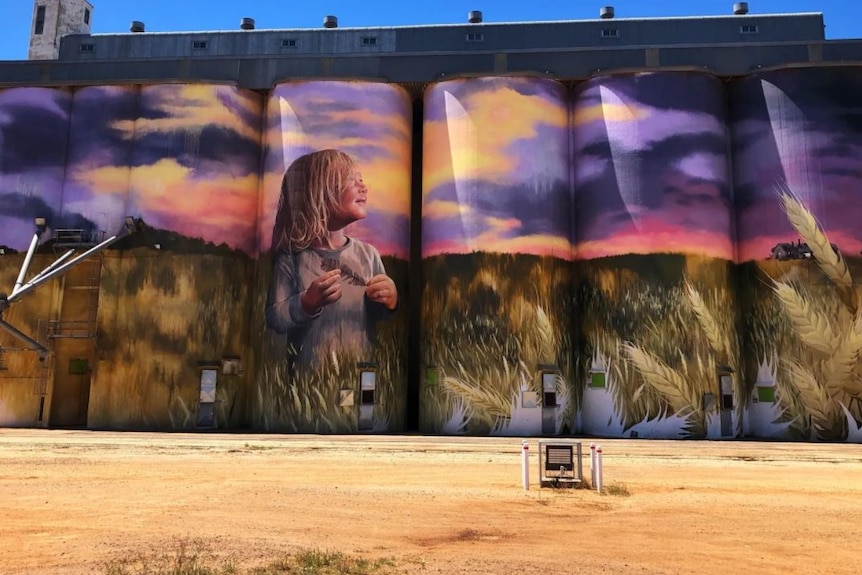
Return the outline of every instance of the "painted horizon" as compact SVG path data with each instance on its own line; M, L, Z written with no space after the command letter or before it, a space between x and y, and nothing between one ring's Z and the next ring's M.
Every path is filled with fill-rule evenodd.
M282 178L287 167L300 156L318 150L332 148L339 149L356 159L368 189L368 218L350 226L345 232L349 235L370 243L384 256L392 256L405 260L409 260L411 179L412 175L412 105L406 92L401 88L383 83L352 81L309 81L276 85L271 93L267 105L261 202L259 208L259 251L264 252L270 249Z
M553 80L518 77L499 77L447 81L431 86L425 93L423 160L422 257L483 251L488 252L548 255L567 260L572 258L568 150L569 130L565 87Z
M674 254L707 256L734 261L733 212L729 157L729 136L726 126L724 89L720 81L713 76L691 73L645 73L592 79L581 86L572 105L576 259L590 259L632 254Z
M858 68L788 69L765 73L734 81L731 85L731 94L739 261L766 260L775 244L800 240L780 206L777 191L779 186L786 186L815 216L832 242L846 255L858 256L862 247L862 234L859 230L862 208L859 200L862 186L862 82Z

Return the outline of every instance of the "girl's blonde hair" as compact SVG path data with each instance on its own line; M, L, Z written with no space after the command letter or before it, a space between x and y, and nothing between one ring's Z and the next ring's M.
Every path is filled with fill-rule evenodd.
M323 239L327 234L330 215L340 202L342 191L356 169L356 161L342 151L331 149L326 149L301 156L290 165L284 174L273 233L272 245L274 249L292 251L305 249L312 245L314 241Z

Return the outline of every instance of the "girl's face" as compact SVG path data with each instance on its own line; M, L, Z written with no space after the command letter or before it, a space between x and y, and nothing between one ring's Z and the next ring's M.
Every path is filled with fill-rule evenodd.
M342 227L359 220L364 219L367 215L367 210L366 206L368 190L363 180L360 172L357 170L349 174L341 195L341 200L332 218L332 222L338 222Z

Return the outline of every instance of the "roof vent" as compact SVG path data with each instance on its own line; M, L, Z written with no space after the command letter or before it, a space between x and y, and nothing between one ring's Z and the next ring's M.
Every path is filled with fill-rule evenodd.
M255 21L253 18L245 17L241 19L241 23L240 27L244 30L255 30Z
M338 20L336 16L332 15L328 15L324 17L323 27L329 29L338 27Z
M736 15L746 15L749 11L749 7L747 2L738 2L733 4L733 13Z
M140 21L132 21L130 27L130 32L135 33L141 33L145 32L145 26L144 22Z
M477 10L473 10L468 13L468 22L472 24L481 23L483 20L482 12Z
M615 11L613 6L605 6L600 9L600 13L599 15L601 19L611 19L615 17Z

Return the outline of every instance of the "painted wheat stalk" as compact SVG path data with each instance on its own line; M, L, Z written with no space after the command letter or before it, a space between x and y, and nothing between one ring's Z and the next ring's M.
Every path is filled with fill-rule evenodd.
M813 372L797 362L788 361L787 368L804 404L807 411L811 418L811 424L820 439L843 438L846 432L845 426L846 422L842 412L838 406L827 394L825 389L821 386Z
M857 297L848 265L841 255L832 246L827 236L813 215L792 193L787 187L779 191L780 201L789 221L811 250L813 256L824 273L833 283L841 289L842 296L850 308L855 312L857 308Z
M536 306L535 326L538 336L538 352L540 361L553 363L556 355L556 350L553 326L542 306Z
M685 289L689 302L701 328L714 352L718 354L729 352L722 336L722 332L717 322L706 305L701 295L693 285L687 279L685 282Z
M854 320L838 342L834 352L828 360L824 362L824 383L830 393L834 394L850 388L848 381L857 363L860 350L862 349L862 314L857 314Z
M506 418L510 416L510 402L500 394L495 392L467 384L456 378L447 376L443 380L443 388L448 392L465 403L476 418L483 416L493 421L501 417Z
M682 376L675 370L666 365L658 358L641 348L630 343L622 343L622 349L640 373L646 382L663 396L676 413L681 415L686 411L699 411L699 401L694 396Z
M826 356L831 356L836 348L838 338L828 318L813 308L806 297L802 296L792 285L779 281L773 281L773 290L782 304L801 340L812 349Z

